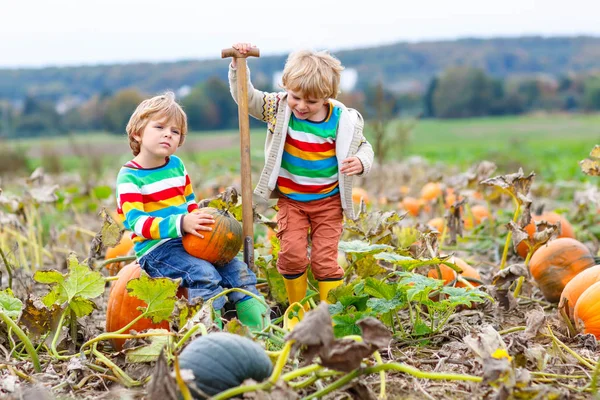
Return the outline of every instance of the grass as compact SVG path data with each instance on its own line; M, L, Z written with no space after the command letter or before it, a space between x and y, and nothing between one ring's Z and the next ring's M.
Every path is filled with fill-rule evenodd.
M481 160L488 160L498 164L500 173L516 172L520 166L527 172L534 171L544 179L550 181L571 179L584 180L589 179L580 172L578 162L587 156L594 145L600 142L600 114L582 115L540 114L535 115L452 120L423 120L418 122L407 143L395 143L388 159L398 159L409 156L421 156L432 162L440 162L465 168ZM81 153L89 153L94 157L103 157L101 164L106 168L112 168L125 162L131 156L125 135L111 135L99 132L71 136L18 140L10 143L28 152L31 169L40 164L40 149L61 153L61 161L64 169L69 171L83 168L90 163ZM239 133L235 131L190 132L183 147L177 153L187 162L192 162L212 175L217 175L223 168L236 170L239 166L239 141L235 139ZM251 131L251 148L253 170L262 169L265 129L258 128ZM224 140L222 147L214 144ZM369 127L365 131L370 138Z
M516 172L520 166L527 173L533 170L545 180L573 179L584 180L588 178L579 170L579 161L586 157L594 145L600 142L600 115L536 115L454 120L421 120L411 134L409 142L404 146L403 152L405 156L419 155L429 160L466 167L482 160L488 160L498 164L500 172Z

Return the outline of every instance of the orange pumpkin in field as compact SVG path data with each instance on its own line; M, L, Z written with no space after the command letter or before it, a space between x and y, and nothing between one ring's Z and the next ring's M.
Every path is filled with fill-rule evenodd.
M130 253L133 248L133 244L130 231L125 231L122 236L120 242L114 247L110 247L106 249L105 260L109 260L115 258L126 256ZM125 264L123 261L119 263L111 263L106 265L106 267L112 274L116 274Z
M465 222L464 228L468 230L472 229L482 223L483 219L490 219L491 215L487 207L483 205L476 205L472 207L471 206L470 211L471 215L465 215L464 223Z
M428 182L422 187L420 194L422 200L427 201L432 201L442 196L442 192L443 193L441 184L438 182Z
M524 228L531 239L536 230L535 223L543 220L553 224L555 224L560 221L561 229L557 238L571 238L575 239L574 229L567 219L557 213L551 212L546 212L540 215L532 215L532 221ZM528 246L522 241L517 247L517 252L522 258L526 258L528 251Z
M438 236L440 236L442 233L446 223L444 218L440 217L436 217L428 221L428 225L434 228L439 232Z
M472 267L462 259L457 257L453 257L448 261L459 267L462 271L461 276L474 286L480 286L480 283L475 281L469 281L469 278L480 281L481 277L478 271ZM444 264L439 264L440 271L442 276L441 278L444 282L444 286L450 284L457 279L457 272ZM428 274L428 278L439 279L438 269L434 268L429 270ZM459 281L453 286L458 287L465 287L467 286L463 283Z
M147 307L145 302L129 294L127 290L127 283L133 279L139 278L141 273L141 266L136 262L124 266L117 275L118 279L112 283L107 305L106 318L106 332L114 332L124 327L141 314L137 307ZM167 320L155 324L151 319L143 318L134 324L130 329L139 332L149 329L171 329ZM125 339L113 339L113 345L116 350L120 351L125 343ZM187 298L188 296L186 288L180 288L177 293L177 296Z
M366 190L362 188L358 187L353 187L352 190L352 199L353 203L358 204L360 203L362 197L364 203L368 205L370 202L369 196Z
M584 270L578 274L566 284L561 294L559 305L559 308L565 307L565 312L571 320L573 317L574 309L577 302L580 297L585 290L595 283L600 281L600 265L596 265Z
M580 332L593 334L598 339L600 339L600 282L596 282L583 292L577 302L574 309L574 314L575 326Z
M561 294L566 285L579 273L595 264L594 258L589 249L583 244L575 239L567 238L560 238L552 241L538 249L533 255L530 260L529 266L531 274L545 297L548 301L556 303L560 300Z
M183 246L189 254L207 261L217 266L221 266L230 262L238 253L241 249L243 241L243 234L242 225L234 218L232 214L225 210L220 210L210 207L206 207L199 210L201 212L208 213L214 217L215 223L211 226L213 231L198 231L205 237L201 238L190 234L185 234L182 239Z

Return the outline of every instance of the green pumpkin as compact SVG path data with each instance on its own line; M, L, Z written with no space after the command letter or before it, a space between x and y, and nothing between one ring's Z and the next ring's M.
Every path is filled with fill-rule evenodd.
M245 337L224 332L217 332L196 338L186 346L179 356L180 369L190 369L194 374L194 381L197 387L207 394L211 396L241 384L247 379L252 379L258 382L263 381L271 375L273 366L268 356L260 345Z

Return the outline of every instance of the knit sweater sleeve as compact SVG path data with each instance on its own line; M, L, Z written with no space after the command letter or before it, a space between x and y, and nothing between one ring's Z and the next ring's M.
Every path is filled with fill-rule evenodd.
M281 94L275 92L271 93L261 91L253 87L250 77L250 71L247 67L248 99L248 112L255 118L270 124L274 122L276 116ZM230 63L228 76L231 95L236 103L238 103L238 97L237 80L238 76L237 72L237 68L233 68Z

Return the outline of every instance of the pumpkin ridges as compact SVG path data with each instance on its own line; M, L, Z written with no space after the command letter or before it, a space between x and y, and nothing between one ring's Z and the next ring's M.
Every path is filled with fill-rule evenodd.
M596 338L600 339L600 282L596 282L584 291L579 298L574 309L574 318L577 329L584 333L592 333Z
M566 284L562 292L558 308L565 308L566 315L571 319L573 319L574 308L578 300L585 290L595 283L600 281L600 265L595 265L582 271L578 274Z
M227 211L209 207L198 210L215 216L215 222L212 226L212 231L199 231L205 238L199 238L193 235L189 234L184 235L182 239L183 245L187 252L194 256L205 260L218 266L228 263L237 255L241 248L243 239L243 232L241 224Z
M249 377L260 382L267 378L273 370L273 366L265 352L259 345L248 338L224 332L218 332L196 338L184 348L179 357L180 369L191 369L194 374L194 381L197 387L209 395L213 395L230 388L239 385ZM242 357L242 353L251 355Z
M557 238L571 238L575 239L574 229L567 219L561 215L554 212L546 212L539 215L532 215L531 222L523 228L528 234L531 239L536 229L535 222L546 221L552 224L556 224L559 220L561 224L561 230ZM528 252L528 247L526 243L522 242L517 247L517 253L523 258L525 258Z
M593 256L587 247L577 240L569 238L560 238L552 241L538 249L531 258L529 266L531 274L547 300L554 303L558 302L565 286L568 282L580 272L594 265L595 263Z
M112 283L107 304L106 319L106 332L112 332L117 331L127 325L134 319L142 313L137 308L148 306L145 302L129 294L127 290L127 283L133 279L139 278L141 272L141 268L137 262L126 265L117 275L118 279ZM130 329L140 332L149 329L170 329L170 325L168 320L155 323L149 318L144 318L134 324ZM113 339L113 345L116 350L120 351L125 343L125 339ZM179 288L177 295L179 297L187 297L187 291L183 288Z

